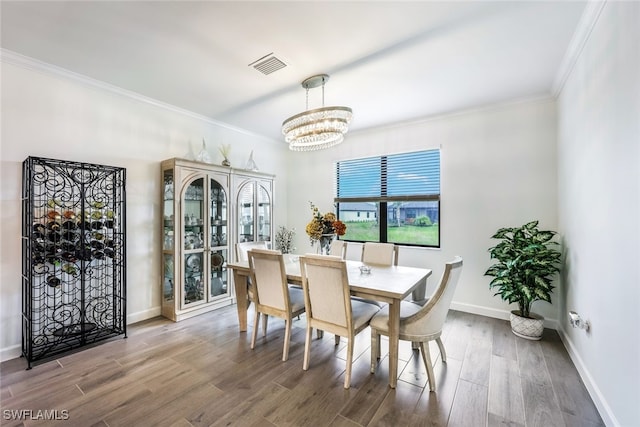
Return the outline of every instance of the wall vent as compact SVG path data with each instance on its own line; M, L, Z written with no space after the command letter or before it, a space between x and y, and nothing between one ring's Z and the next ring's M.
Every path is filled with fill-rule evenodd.
M274 72L287 66L285 63L273 55L273 53L269 53L271 54L266 55L250 64L249 65L264 74L268 75Z

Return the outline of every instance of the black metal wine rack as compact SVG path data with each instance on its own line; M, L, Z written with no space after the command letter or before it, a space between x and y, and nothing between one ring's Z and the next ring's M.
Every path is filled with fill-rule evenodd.
M126 333L126 271L125 192L126 170L123 168L34 157L29 157L23 162L22 211L22 283L23 301L22 352L30 369L33 362L46 359L110 338Z

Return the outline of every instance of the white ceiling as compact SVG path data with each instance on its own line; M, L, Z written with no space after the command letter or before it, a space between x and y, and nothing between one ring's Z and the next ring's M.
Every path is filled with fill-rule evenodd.
M514 99L550 94L566 51L587 2L581 1L411 1L359 1L355 2L297 1L290 2L148 1L61 2L57 1L1 1L1 44L3 48L271 138L282 140L280 125L284 119L305 109L305 92L299 82L312 75L327 72L331 77L325 87L325 105L346 105L354 110L353 131ZM267 76L248 65L271 52L288 66ZM309 109L321 106L321 89L310 90Z

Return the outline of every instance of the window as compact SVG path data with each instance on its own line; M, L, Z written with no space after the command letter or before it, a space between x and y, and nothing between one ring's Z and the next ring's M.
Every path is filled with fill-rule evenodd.
M365 241L388 242L406 245L440 247L440 149L341 161L336 164L336 201L338 208L338 216L348 227L343 239L351 241Z

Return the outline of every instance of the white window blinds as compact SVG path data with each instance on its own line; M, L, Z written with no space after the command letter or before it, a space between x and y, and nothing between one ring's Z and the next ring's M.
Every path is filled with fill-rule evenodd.
M336 202L342 202L368 200L388 201L409 200L438 200L440 193L440 149L413 152L341 161L336 164Z

